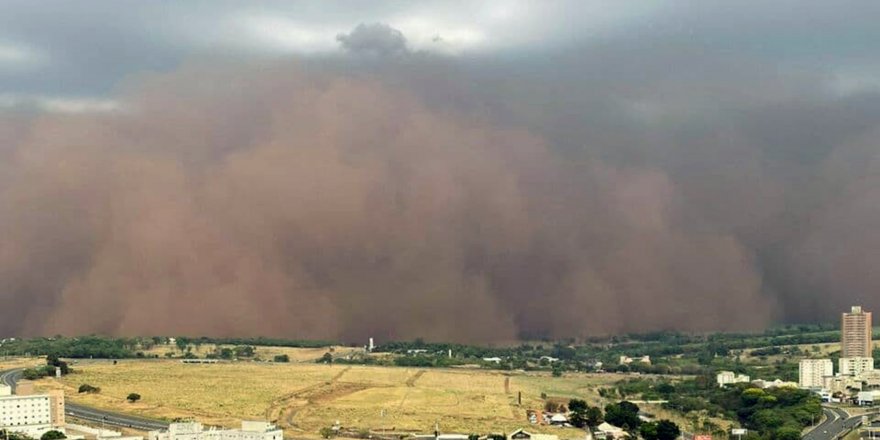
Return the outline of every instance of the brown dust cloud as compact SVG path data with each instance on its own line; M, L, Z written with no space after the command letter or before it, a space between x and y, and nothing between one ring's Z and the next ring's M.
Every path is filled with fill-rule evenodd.
M114 95L125 105L115 112L72 114L4 113L0 123L0 335L64 334L265 336L349 340L414 338L485 343L530 338L559 338L668 329L686 331L754 330L778 323L829 319L850 301L876 307L880 276L880 176L874 120L846 115L880 115L880 100L798 96L759 78L753 96L714 96L712 84L694 84L694 96L683 96L663 80L620 101L617 76L556 78L542 82L524 75L498 82L499 67L475 66L466 71L415 55L387 61L366 60L360 74L351 74L350 61L328 60L323 63L276 62L237 67L205 62L131 79ZM721 107L699 116L691 112L709 97ZM664 117L651 113L651 103L663 103ZM576 57L556 61L578 69ZM615 55L598 55L614 66Z

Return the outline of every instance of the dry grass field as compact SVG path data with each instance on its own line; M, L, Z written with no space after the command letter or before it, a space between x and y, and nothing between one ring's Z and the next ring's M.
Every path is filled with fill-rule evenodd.
M25 357L5 357L0 360L0 371L18 368L27 368L45 364L45 358Z
M212 364L183 364L174 360L130 361L108 362L83 362L75 366L76 372L61 379L43 379L39 385L43 387L63 387L73 401L107 409L120 410L166 419L194 417L205 423L232 426L242 419L266 419L274 421L292 435L316 437L319 429L331 425L337 420L345 427L360 429L430 432L437 421L445 432L483 432L509 430L528 425L526 410L543 408L542 392L553 398L584 397L593 404L601 403L596 388L619 380L622 376L611 374L594 375L570 374L556 379L547 374L454 369L429 369L311 364L239 362ZM102 388L101 394L86 395L75 393L83 382ZM141 393L143 399L134 405L123 400L131 392ZM532 427L536 431L549 431L561 434L563 438L577 433L560 432L560 428ZM522 391L522 405L517 405L517 395Z

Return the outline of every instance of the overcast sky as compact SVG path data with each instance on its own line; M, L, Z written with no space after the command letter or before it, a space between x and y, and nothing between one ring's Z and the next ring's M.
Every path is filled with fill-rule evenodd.
M538 54L602 47L636 56L657 56L671 73L687 67L683 63L705 56L764 63L767 68L796 69L826 76L826 85L846 94L859 89L880 87L878 49L880 30L875 21L880 8L875 2L772 1L661 1L620 2L588 0L560 1L333 1L311 2L269 1L82 1L77 2L6 0L0 20L0 105L10 106L15 101L34 99L56 104L54 110L103 109L113 90L124 78L148 72L166 72L188 60L209 57L244 61L258 57L316 57L340 55L345 50L336 37L362 24L382 23L400 32L409 49L486 62L503 58L527 64Z

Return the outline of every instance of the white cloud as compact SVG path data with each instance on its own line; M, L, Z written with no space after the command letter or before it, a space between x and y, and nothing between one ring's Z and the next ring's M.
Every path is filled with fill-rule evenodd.
M51 113L77 114L90 113L102 113L119 111L123 109L122 105L117 101L107 99L84 97L68 97L33 95L9 94L0 94L0 109L13 109L17 108L34 109Z
M237 19L239 28L248 40L243 41L239 40L237 44L245 44L261 50L302 53L315 53L336 50L338 46L335 37L342 30L347 30L324 25L307 24L279 16L267 15L246 15Z
M875 63L871 64L859 64L846 67L837 68L832 74L828 86L831 92L839 96L847 96L867 92L880 92L880 63Z
M45 61L45 57L37 51L20 44L14 44L6 42L0 42L0 69L10 69L31 68Z

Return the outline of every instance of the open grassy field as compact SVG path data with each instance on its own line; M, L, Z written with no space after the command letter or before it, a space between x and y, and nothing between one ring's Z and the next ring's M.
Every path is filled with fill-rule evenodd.
M214 364L183 364L178 361L159 360L108 362L83 362L75 366L76 372L59 380L48 378L40 381L39 386L50 388L63 387L72 401L109 409L122 410L165 419L193 417L205 423L232 426L242 419L266 419L274 421L290 433L300 436L316 436L320 428L332 425L337 420L346 428L430 432L436 421L447 432L482 432L508 430L528 426L526 410L543 408L542 392L553 398L583 397L593 404L600 404L597 388L621 379L617 374L569 374L556 379L547 374L454 369L430 369L329 365L306 363L270 363L238 362ZM86 395L75 393L83 382L102 388L101 394ZM142 400L133 405L123 400L131 391L141 394ZM566 433L557 428L543 427L532 430L557 432L565 439ZM517 405L517 395L522 391L522 405Z
M4 357L0 359L0 371L18 368L27 368L45 364L45 358L25 357Z

